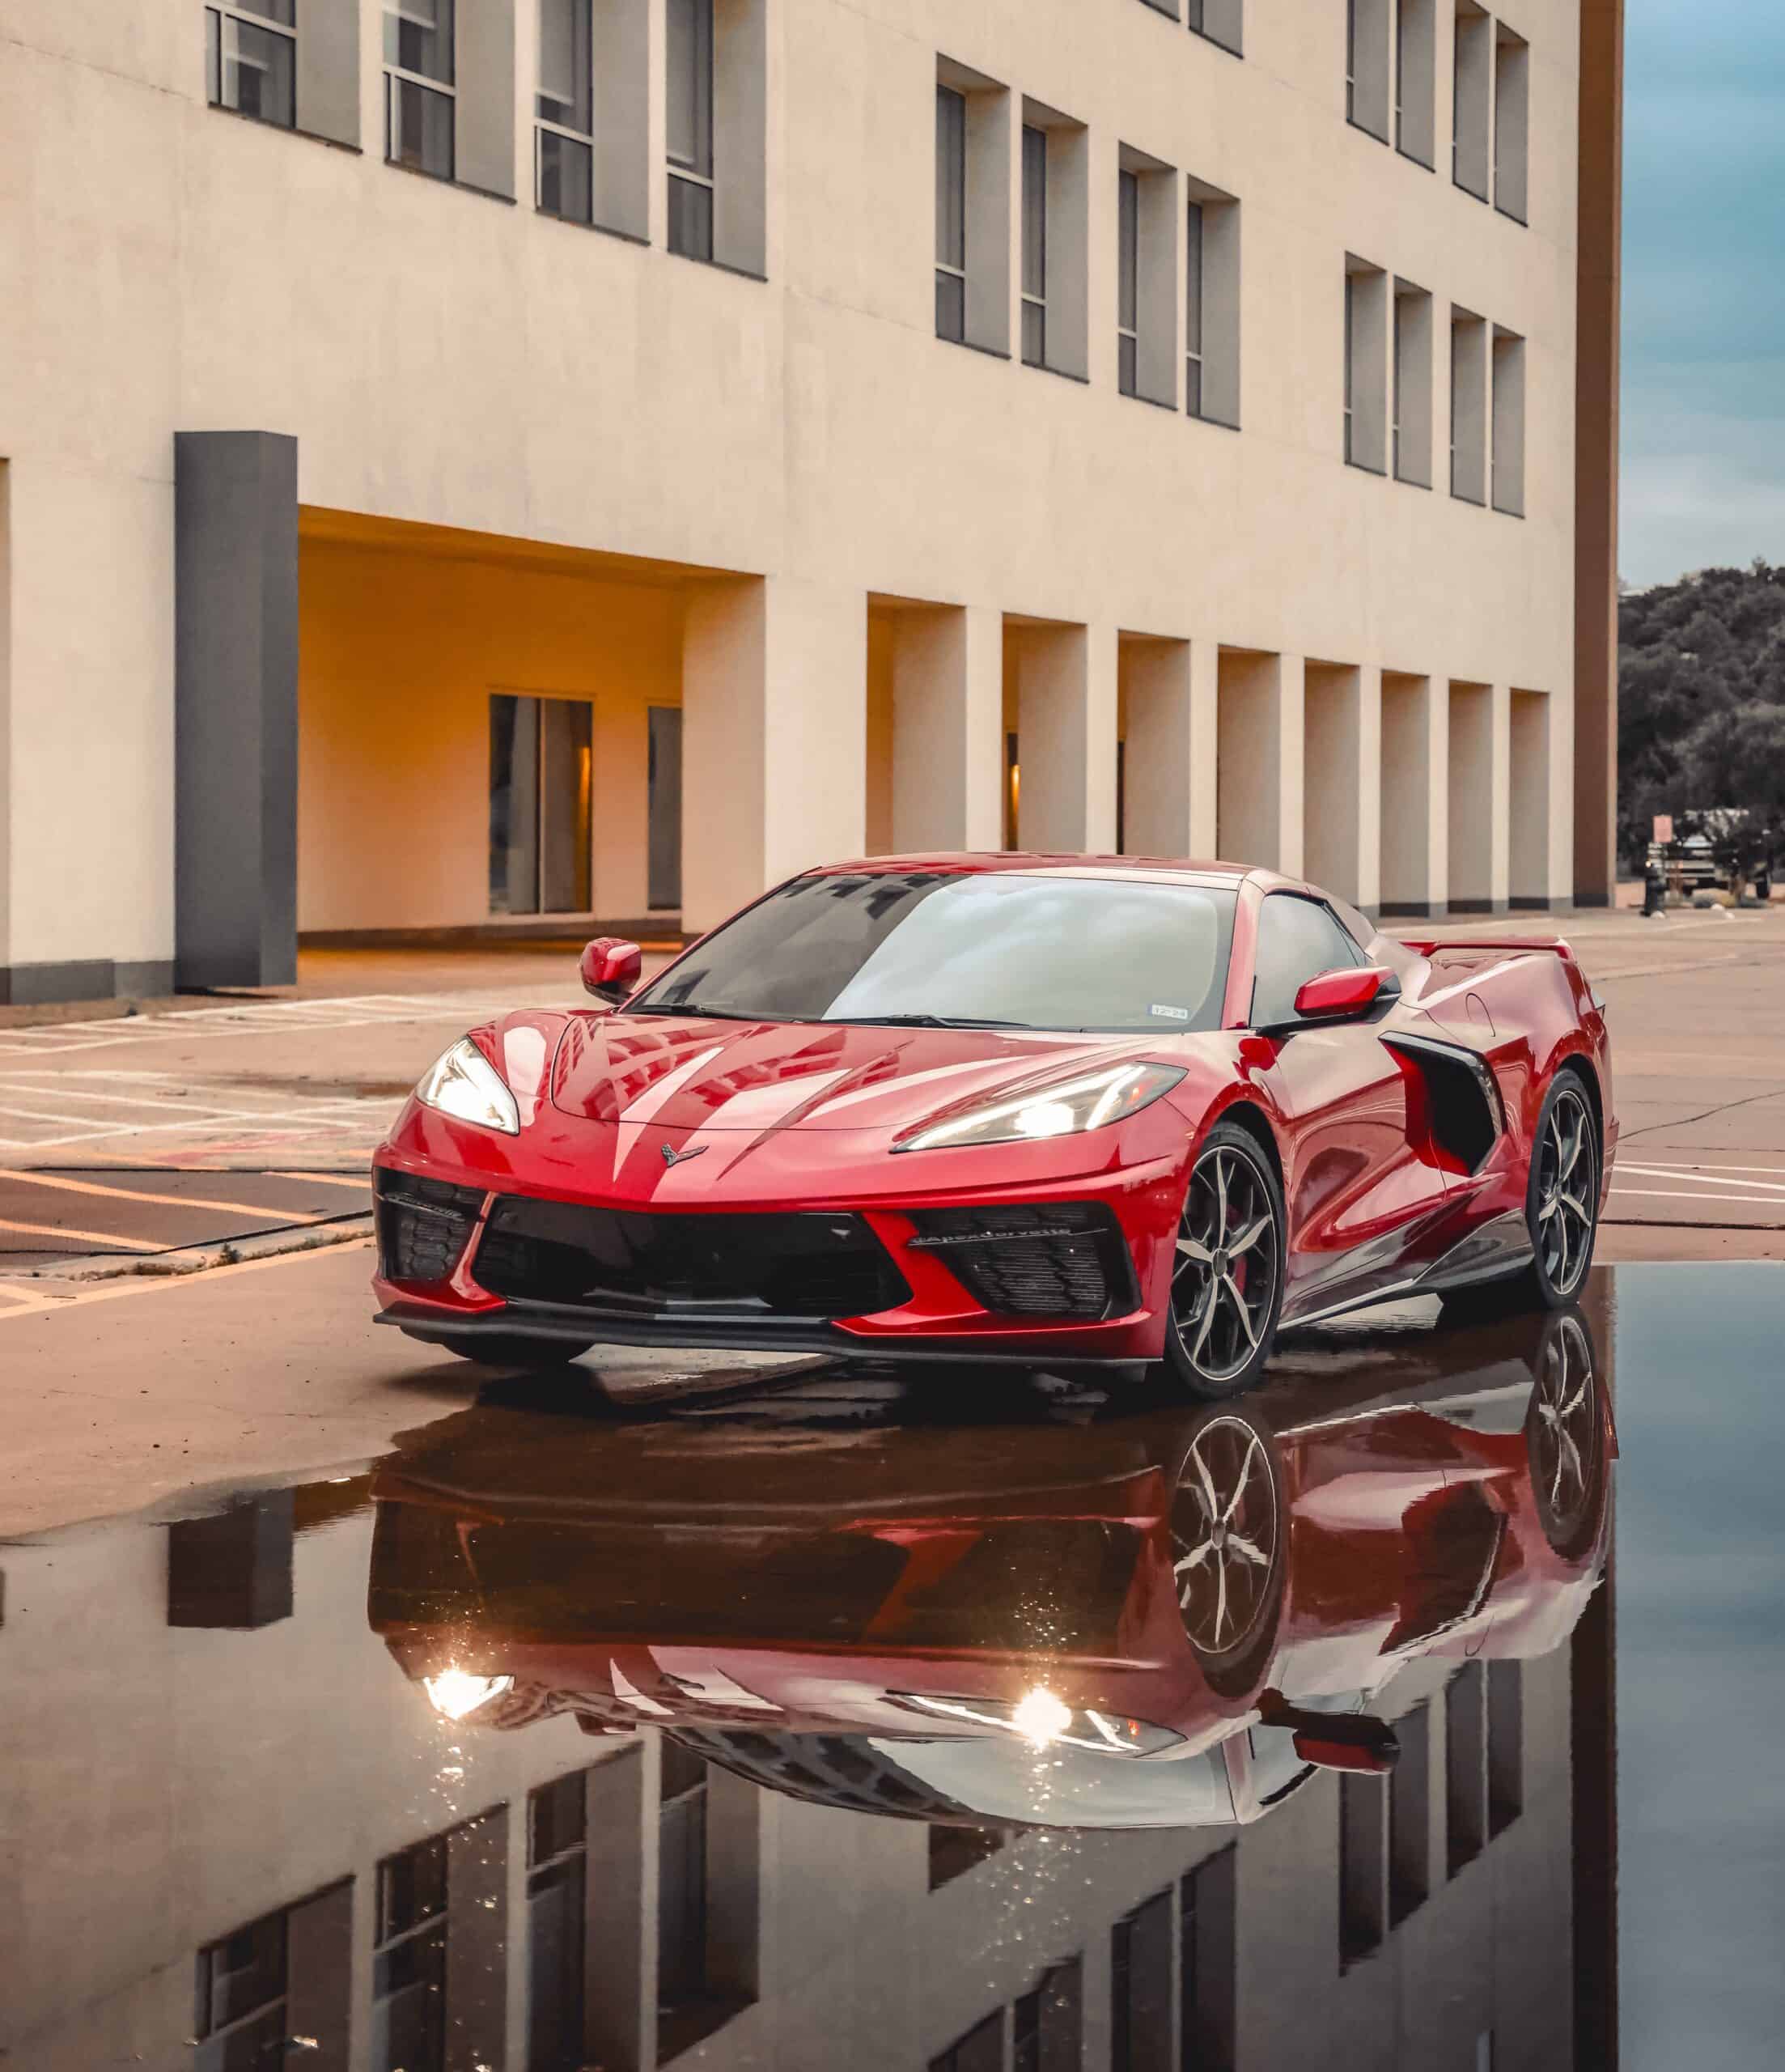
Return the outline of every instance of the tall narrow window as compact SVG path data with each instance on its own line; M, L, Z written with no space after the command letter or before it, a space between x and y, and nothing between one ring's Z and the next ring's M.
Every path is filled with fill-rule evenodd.
M1434 166L1435 134L1435 0L1397 0L1395 15L1395 142L1397 151L1429 170Z
M686 2010L708 1992L707 1771L704 1760L668 1739L662 1743L659 1826L658 1972L656 1994L660 2015Z
M193 2036L198 2045L193 2061L199 2072L228 2072L228 2067L278 2064L282 2059L287 2043L287 1917L283 1911L268 1915L197 1952Z
M1388 278L1383 270L1348 255L1345 279L1344 345L1344 455L1349 464L1379 474L1388 472Z
M1168 1888L1115 1923L1111 1932L1111 2072L1147 2072L1169 2061L1173 2024L1171 1987L1172 1974L1172 1892Z
M1522 224L1528 221L1528 44L1503 23L1496 23L1494 113L1494 202L1498 210Z
M1339 1954L1341 1971L1371 1955L1382 1943L1387 1928L1387 1868L1385 1788L1377 1778L1347 1773L1340 1778L1339 1829Z
M1524 511L1525 385L1525 341L1517 335L1495 326L1491 342L1491 504L1495 511L1521 516Z
M531 2072L579 2072L584 2063L584 1940L587 1826L586 1772L579 1771L533 1790L528 1795L528 1893L529 1969L528 2064Z
M1479 1658L1466 1662L1448 1686L1445 1695L1446 1747L1445 1751L1447 1871L1452 1877L1479 1854L1486 1840L1486 1802L1485 1677Z
M964 342L965 333L966 265L966 99L965 94L939 83L936 91L936 225L935 284L937 336L953 342Z
M668 243L671 251L706 261L713 257L714 159L714 0L668 0L666 70L667 113L666 155L668 162Z
M374 1959L371 2058L377 2072L439 2072L443 2065L447 1914L447 1838L438 1836L380 1862L378 1866Z
M1453 84L1452 172L1454 184L1481 201L1488 200L1490 184L1489 122L1493 72L1493 23L1488 15L1471 0L1456 0Z
M1487 500L1487 328L1482 318L1454 306L1452 312L1450 442L1451 492L1459 499L1484 505Z
M1432 437L1432 301L1429 294L1409 282L1395 281L1393 305L1392 465L1396 479L1423 487L1431 486Z
M593 186L592 96L591 0L539 0L539 77L536 106L536 205L541 212L585 224L592 219Z
M982 2019L970 2031L928 2062L928 2072L1003 2072L1005 2014L1001 2007Z
M654 706L648 708L647 840L647 902L652 911L673 911L681 904L683 708Z
M1230 1845L1180 1880L1180 2006L1181 2063L1195 2072L1233 2072L1236 2059L1236 1849Z
M1016 2000L1012 2009L1012 2072L1077 2072L1082 2062L1082 1968L1079 1957L1049 1968L1035 1988Z
M1389 0L1346 0L1346 115L1348 121L1384 142L1390 136L1390 45L1389 15Z
M206 9L207 88L210 103L271 124L291 127L295 122L295 0L231 0L231 4Z
M1022 136L1022 359L1026 364L1039 367L1046 365L1048 157L1048 134L1041 128L1025 125Z
M1490 1837L1499 1836L1519 1817L1523 1809L1523 1663L1516 1658L1490 1662L1487 1672L1488 1832Z
M1425 1902L1430 1887L1429 1765L1429 1707L1422 1701L1396 1723L1401 1754L1389 1783L1389 1924L1396 1926Z
M1139 236L1139 181L1138 174L1123 169L1118 176L1118 386L1122 394L1134 397L1138 392Z
M1186 23L1192 31L1237 56L1242 53L1244 0L1186 0Z
M1194 197L1189 202L1186 260L1185 366L1186 410L1193 416L1203 415L1204 313L1204 206Z
M386 155L388 160L449 180L455 172L455 82L453 0L385 0L384 23L386 107Z
M490 700L490 883L492 913L588 912L591 901L592 707L585 701L497 694Z

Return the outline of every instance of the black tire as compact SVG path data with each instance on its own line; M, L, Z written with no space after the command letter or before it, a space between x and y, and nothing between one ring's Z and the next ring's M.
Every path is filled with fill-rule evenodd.
M536 1339L519 1334L426 1333L405 1329L405 1335L459 1357L490 1368L540 1371L558 1368L576 1359L594 1343Z
M1607 1490L1609 1449L1604 1402L1591 1335L1578 1310L1546 1318L1534 1370L1534 1387L1525 1429L1534 1507L1549 1545L1562 1557L1577 1560L1593 1545L1600 1531Z
M1286 1220L1282 1191L1270 1158L1255 1136L1236 1123L1223 1121L1211 1129L1197 1154L1181 1216L1166 1326L1164 1360L1167 1372L1181 1391L1203 1401L1223 1401L1240 1395L1257 1381L1272 1349L1283 1301Z
M1507 1278L1444 1292L1439 1296L1448 1318L1463 1323L1482 1321L1518 1310L1559 1310L1578 1300L1592 1264L1598 1225L1602 1149L1592 1098L1582 1075L1567 1065L1555 1072L1545 1097L1533 1138L1525 1213L1534 1255L1528 1265Z
M1211 1688L1226 1697L1245 1696L1263 1679L1275 1651L1287 1565L1289 1522L1280 1450L1268 1424L1250 1410L1219 1409L1210 1412L1196 1429L1179 1469L1170 1517L1174 1586L1185 1631L1199 1668Z

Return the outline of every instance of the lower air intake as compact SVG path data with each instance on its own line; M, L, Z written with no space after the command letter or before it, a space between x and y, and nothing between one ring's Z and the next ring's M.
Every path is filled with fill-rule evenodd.
M1113 1213L1101 1203L1067 1202L998 1207L926 1209L911 1212L919 1234L909 1242L911 1249L933 1250L985 1309L1001 1314L1092 1321L1131 1310L1139 1301L1127 1249Z
M379 1168L375 1174L375 1211L381 1277L392 1281L428 1284L447 1280L461 1260L485 1197L481 1191Z

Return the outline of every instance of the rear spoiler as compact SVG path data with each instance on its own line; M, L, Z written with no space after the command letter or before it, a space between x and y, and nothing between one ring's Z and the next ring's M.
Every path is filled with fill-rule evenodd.
M1393 938L1419 954L1429 957L1439 950L1490 951L1521 953L1548 952L1571 962L1576 962L1570 944L1562 937L1526 938L1488 936L1419 938L1397 936Z

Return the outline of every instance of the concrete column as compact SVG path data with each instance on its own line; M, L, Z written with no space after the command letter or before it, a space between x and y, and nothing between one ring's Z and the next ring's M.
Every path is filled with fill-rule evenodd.
M1379 904L1381 793L1380 672L1350 666L1308 662L1305 666L1304 754L1305 797L1304 869L1311 880L1354 904L1372 910Z
M1193 691L1192 644L1185 640L1131 638L1121 641L1118 656L1121 698L1126 711L1123 848L1129 855L1190 858L1198 855L1194 834L1194 787L1198 756L1212 765L1212 743L1197 738Z
M1505 911L1507 761L1504 691L1487 685L1452 682L1448 686L1449 741L1449 903L1455 912Z
M1114 847L1114 771L1117 723L1117 636L1112 628L1064 626L1026 626L1015 641L1019 701L1018 726L1021 778L1018 839L1024 849L1066 852L1104 851Z
M240 431L176 435L176 957L180 983L191 987L284 985L296 979L298 554L296 440L275 434Z
M1216 843L1223 859L1300 875L1303 867L1304 679L1301 657L1224 648L1219 657Z
M689 929L708 928L770 885L812 864L859 853L865 844L867 609L862 592L775 577L713 582L690 592L684 629L684 915Z
M1448 686L1430 678L1384 671L1380 680L1380 912L1386 917L1441 918L1448 899Z
M892 619L892 846L895 851L997 848L1001 843L1002 621L995 609L974 606L901 610Z

